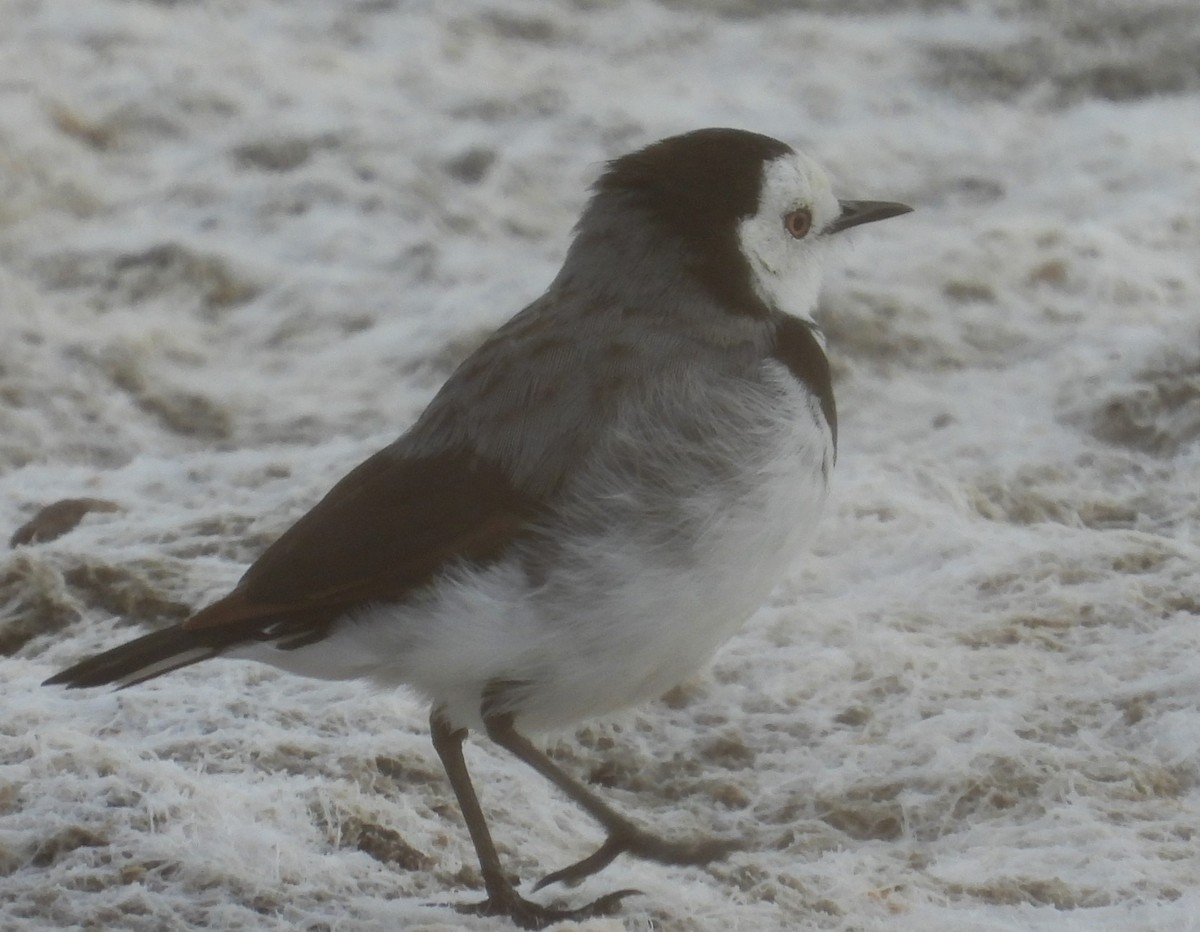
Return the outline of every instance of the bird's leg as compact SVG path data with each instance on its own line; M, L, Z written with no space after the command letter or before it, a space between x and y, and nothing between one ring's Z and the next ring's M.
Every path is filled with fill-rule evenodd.
M526 738L515 730L512 713L488 714L485 706L484 722L489 737L545 777L596 820L606 830L607 838L598 850L582 860L542 878L535 886L535 890L556 882L574 884L604 868L623 852L667 864L686 865L705 864L724 857L737 847L727 840L709 839L693 842L672 842L645 831L617 812L578 781L571 777Z
M462 746L467 733L465 729L454 729L435 708L430 720L432 741L450 781L466 823L479 862L487 897L486 901L457 908L461 911L481 915L504 915L522 928L536 930L567 919L580 920L612 913L624 897L636 892L631 890L620 891L601 898L585 907L573 910L545 907L522 898L501 868L500 860L467 769Z
M503 873L497 852L467 769L462 747L467 733L466 729L453 729L435 709L430 721L432 743L441 760L457 799L478 858L485 887L489 900L501 901L515 894L511 883Z

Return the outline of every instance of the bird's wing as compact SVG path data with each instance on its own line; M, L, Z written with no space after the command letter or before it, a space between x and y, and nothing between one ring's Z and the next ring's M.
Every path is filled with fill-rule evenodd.
M499 468L465 450L417 457L405 455L394 446L382 450L358 466L256 560L230 594L193 615L183 626L184 630L240 632L238 639L272 640L285 649L322 639L335 619L362 605L399 600L453 565L490 563L525 529L537 510L531 499L514 488Z
M233 591L184 622L185 630L238 633L239 639L269 640L286 649L320 640L339 616L368 604L400 600L454 564L488 564L541 513L540 505L553 497L563 477L603 432L602 426L615 410L615 398L597 397L596 382L606 376L610 367L590 357L599 351L573 321L584 307L549 292L495 333L453 374L408 433L354 469L254 562Z

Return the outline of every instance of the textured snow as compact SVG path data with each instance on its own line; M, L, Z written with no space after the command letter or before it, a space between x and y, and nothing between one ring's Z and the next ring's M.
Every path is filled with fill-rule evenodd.
M463 354L549 282L602 160L686 128L733 124L804 146L830 168L843 196L902 200L917 212L855 233L830 268L821 309L837 377L841 446L831 506L812 552L706 672L655 703L547 740L556 758L644 824L681 836L709 831L743 837L745 850L704 869L619 861L578 889L537 894L577 904L620 887L644 891L588 930L1152 930L1200 928L1200 177L1200 22L1194 0L925 0L457 2L2 0L0 39L0 526L14 533L44 506L75 497L110 503L62 535L0 552L0 929L506 929L437 905L479 898L474 857L415 700L218 660L121 693L43 690L41 680L78 657L176 619L232 584L255 554L360 459L400 433ZM481 740L467 750L506 863L527 882L588 852L600 837L586 817L520 764Z

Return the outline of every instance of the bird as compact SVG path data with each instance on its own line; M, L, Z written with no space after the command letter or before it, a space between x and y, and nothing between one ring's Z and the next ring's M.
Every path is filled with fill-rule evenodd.
M908 213L912 207L892 201L838 199L827 173L814 158L777 139L743 129L705 128L662 139L605 163L576 226L561 269L543 294L501 326L459 365L408 430L348 473L256 559L229 593L179 622L83 660L46 680L46 685L127 687L210 658L254 659L297 675L411 689L429 702L430 732L475 850L487 899L456 908L535 930L561 920L612 914L634 890L619 890L578 908L541 904L521 894L503 867L462 752L468 732L477 731L540 773L602 827L606 839L594 853L541 879L534 892L552 883L577 884L623 854L668 864L704 864L728 855L736 843L720 838L674 840L661 837L619 812L535 745L530 737L656 698L696 673L763 603L813 536L837 454L837 416L825 340L814 316L829 245L845 230Z

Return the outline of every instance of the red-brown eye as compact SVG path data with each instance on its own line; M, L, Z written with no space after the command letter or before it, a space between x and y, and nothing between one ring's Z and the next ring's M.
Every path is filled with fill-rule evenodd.
M812 225L812 215L810 209L802 208L787 213L783 218L786 231L795 239L803 239L809 232Z

